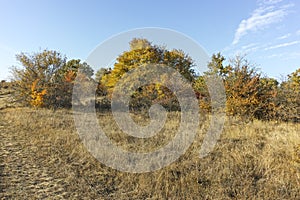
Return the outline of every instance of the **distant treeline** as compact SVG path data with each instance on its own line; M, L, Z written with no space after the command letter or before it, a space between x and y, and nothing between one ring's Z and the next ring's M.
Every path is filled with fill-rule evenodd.
M206 81L211 76L216 75L222 79L225 88L226 98L226 114L236 116L246 119L277 120L300 122L300 68L286 77L286 79L280 82L275 79L264 76L243 57L239 56L229 60L229 65L224 64L225 58L219 53L213 55L208 66L208 71L198 76L193 69L194 63L191 57L184 52L176 49L168 50L164 47L153 44L145 39L135 39L130 42L130 49L117 57L114 66L106 66L98 71L94 74L94 70L86 63L82 62L78 59L69 60L59 52L51 50L44 50L40 52L31 54L21 53L15 56L23 68L12 67L13 82L16 88L16 98L25 105L34 107L59 108L71 108L72 104L72 95L75 79L81 83L87 90L96 86L96 94L97 98L96 105L99 109L110 109L110 103L114 89L119 81L128 72L141 66L151 67L151 64L157 64L170 67L176 70L186 79L193 88L202 112L211 112L212 104ZM148 110L152 104L157 103L161 104L168 110L180 110L180 106L178 100L171 90L165 86L169 80L162 75L160 79L164 83L152 83L139 87L131 94L130 107L131 110ZM134 84L144 82L142 74L135 77L130 77L127 81ZM82 92L86 92L83 88Z

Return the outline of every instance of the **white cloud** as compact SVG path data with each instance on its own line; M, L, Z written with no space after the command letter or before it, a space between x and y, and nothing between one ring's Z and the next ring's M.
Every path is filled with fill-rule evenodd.
M277 6L276 4L282 1L280 0L266 0L261 3L259 7L252 12L251 16L247 19L242 20L236 30L233 42L231 43L234 45L238 43L242 37L250 32L256 31L258 30L262 30L269 26L269 25L277 23L283 20L283 18L287 15L289 6L290 7L294 5L290 4L288 4L281 6Z
M241 48L244 53L249 54L257 51L261 49L262 47L263 49L263 46L258 44L259 43L250 43L250 44L242 46Z
M228 46L221 51L223 53L233 53L232 57L233 56L240 53L241 54L248 54L256 52L268 46L264 44L263 45L258 43L250 43L239 47L240 46L236 46L232 45Z
M263 58L272 59L277 58L283 60L285 60L298 59L300 55L300 52L283 52L285 53L273 54L269 55L265 57L260 57Z
M267 5L274 4L284 1L282 0L260 0L259 3L260 5L264 4Z
M252 43L245 45L240 48L244 49L248 49L253 47L257 45L257 43Z
M291 36L291 34L289 33L287 34L286 34L277 38L279 40L285 39Z
M300 35L300 30L299 30L295 33L298 35Z
M285 47L298 44L300 43L300 40L297 41L289 42L276 45L265 48L264 50L269 50L278 48Z

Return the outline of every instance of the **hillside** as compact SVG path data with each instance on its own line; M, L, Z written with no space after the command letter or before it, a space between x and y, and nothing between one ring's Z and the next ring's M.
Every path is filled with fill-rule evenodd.
M54 111L43 109L17 108L7 108L0 111L0 199L144 199L297 199L300 195L300 145L299 124L268 122L254 121L247 124L239 123L233 118L227 119L222 136L214 150L205 158L199 159L199 150L203 137L207 130L208 124L204 120L194 142L187 152L174 163L158 171L136 174L121 172L110 168L102 164L91 156L83 146L77 134L74 124L71 110L60 110ZM124 136L117 130L110 114L98 114L99 122L110 136L125 149L135 150L136 141ZM167 125L169 129L163 133L164 139L170 139L171 132L176 126L176 120L170 120ZM145 145L151 148L158 143L152 144L146 141ZM172 119L176 119L177 113L171 113ZM146 119L137 117L142 123Z

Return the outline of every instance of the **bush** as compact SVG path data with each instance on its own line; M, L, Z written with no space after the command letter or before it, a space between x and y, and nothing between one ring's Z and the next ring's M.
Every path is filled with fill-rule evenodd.
M130 43L130 50L123 53L118 57L113 69L111 70L104 70L97 72L97 77L100 77L98 89L99 93L107 93L109 97L111 97L115 87L120 79L125 77L123 76L131 70L143 66L147 66L147 69L152 69L151 67L155 65L170 67L176 70L187 80L191 82L194 80L193 62L191 58L183 52L179 50L168 50L159 46L153 45L145 39L133 39ZM130 107L133 109L144 109L150 106L151 104L160 102L165 104L168 107L174 107L168 104L173 101L172 93L163 86L168 80L164 79L156 70L150 73L148 70L147 74L139 74L135 77L126 77L128 83L136 84L143 83L144 78L147 76L160 76L162 83L158 84L155 83L140 87L131 95L132 99Z
M73 85L79 69L81 70L83 76L89 78L93 75L93 70L85 63L80 63L80 60L71 60L66 63L66 57L55 51L45 50L38 53L28 54L22 53L16 56L23 68L13 67L12 72L17 85L16 90L16 96L19 101L26 105L37 107L46 107L50 108L67 107L71 107Z
M40 107L47 106L44 100L51 97L53 94L51 93L50 86L55 83L59 76L59 70L65 65L66 57L55 51L45 50L39 53L34 53L31 55L23 53L17 55L16 57L22 66L23 68L13 67L12 71L14 79L17 84L16 96L19 101L26 105L32 105Z
M226 111L227 115L238 116L243 119L245 119L276 120L299 122L300 120L300 68L288 75L288 79L279 85L278 81L272 78L265 77L261 77L261 75L244 57L238 56L230 60L230 65L224 66L225 58L220 53L212 56L212 59L208 66L209 70L195 80L193 86L199 100L199 105L201 109L207 112L211 112L211 101L205 79L209 76L214 74L222 77L226 92Z
M277 118L286 121L300 122L300 68L294 72L289 75L287 80L282 82L279 88L278 89L278 94L275 99L275 101L277 108Z

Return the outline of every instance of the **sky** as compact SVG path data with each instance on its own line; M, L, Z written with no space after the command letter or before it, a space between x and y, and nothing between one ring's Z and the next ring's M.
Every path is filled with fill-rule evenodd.
M136 0L111 0L107 1L95 0L76 1L66 0L42 0L0 0L0 80L11 78L10 70L11 66L20 66L15 58L16 54L23 52L29 53L38 52L44 49L59 51L70 59L80 59L84 61L99 44L116 34L137 28L152 27L166 28L180 32L190 37L203 47L209 56L220 51L228 60L236 55L245 55L250 62L267 76L279 79L291 73L300 67L300 1L294 0L205 0L201 1L197 0L154 0L150 1Z

